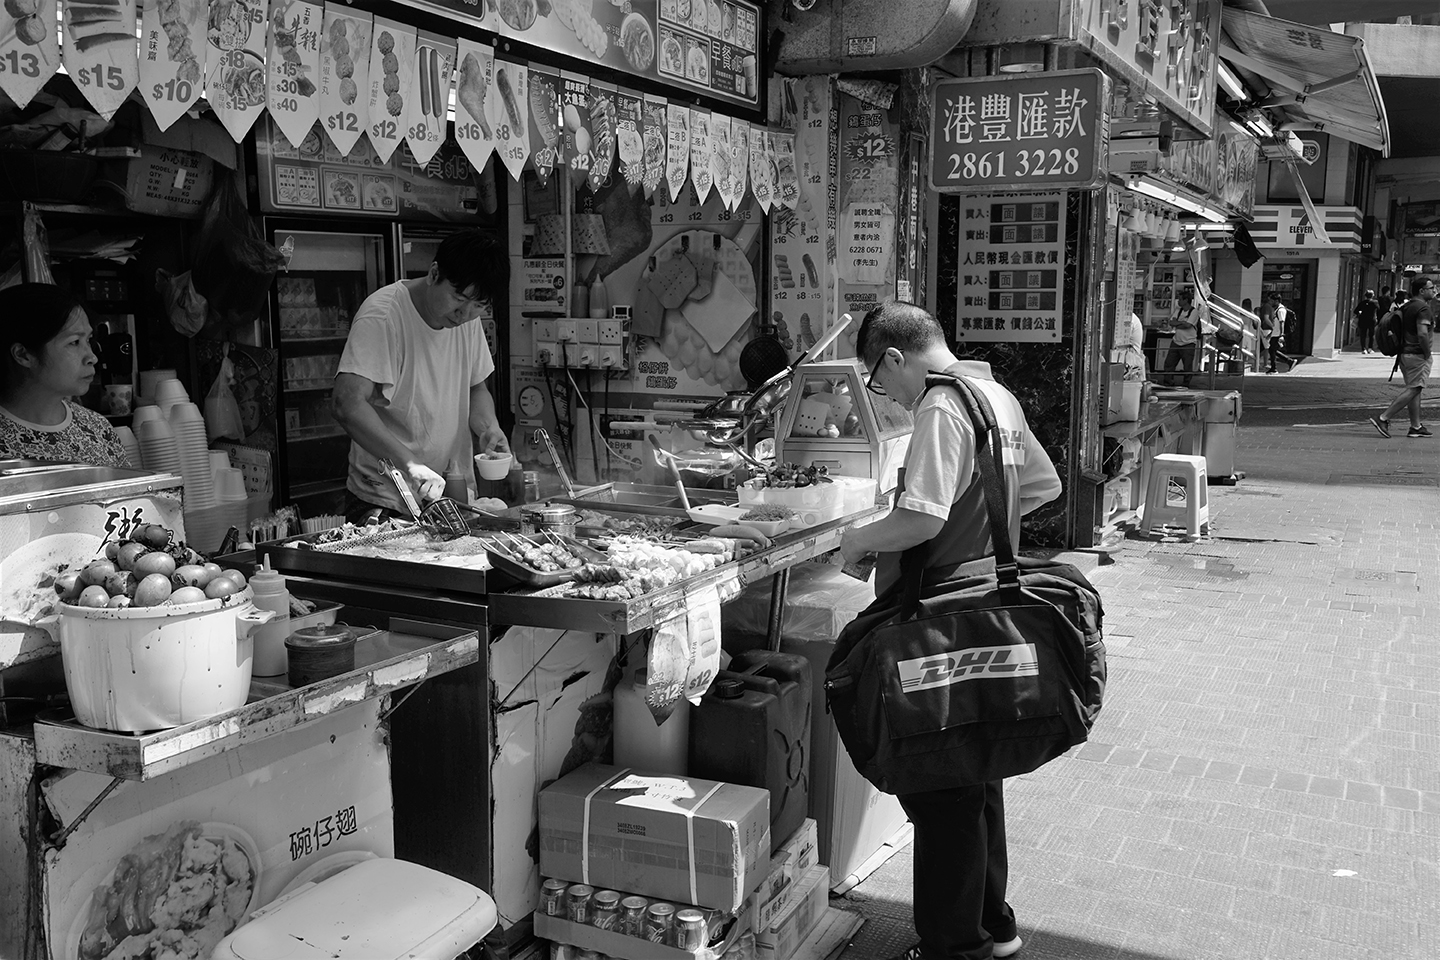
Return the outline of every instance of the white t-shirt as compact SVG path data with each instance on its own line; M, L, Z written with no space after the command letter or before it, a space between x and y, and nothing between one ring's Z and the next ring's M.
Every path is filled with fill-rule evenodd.
M452 457L468 466L474 453L469 421L471 389L489 378L495 366L479 320L437 331L425 324L402 281L378 289L364 301L354 319L337 371L367 378L378 386L378 394L370 400L383 423L416 459L443 475ZM371 503L403 511L398 495L380 470L377 459L352 440L347 485L351 493Z

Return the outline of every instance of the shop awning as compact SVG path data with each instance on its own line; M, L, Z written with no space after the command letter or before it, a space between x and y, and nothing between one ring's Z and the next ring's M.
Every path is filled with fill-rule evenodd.
M1388 123L1379 85L1360 38L1332 32L1326 28L1286 21L1235 8L1224 9L1220 56L1234 67L1252 74L1270 88L1258 105L1285 115L1285 129L1316 130L1389 154L1390 142Z

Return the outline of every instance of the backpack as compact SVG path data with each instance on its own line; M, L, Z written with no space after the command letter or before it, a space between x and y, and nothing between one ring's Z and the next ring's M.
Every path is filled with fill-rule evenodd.
M931 375L925 389L941 384L958 388L976 433L976 458L987 505L994 555L947 568L924 569L930 546L922 543L902 554L900 583L877 599L841 632L826 670L827 708L858 771L880 790L898 795L978 784L1028 773L1086 739L1101 706L1106 675L1100 595L1079 570L1068 564L1015 556L1009 539L1004 475L999 470L1003 444L989 401L958 376Z
M1402 352L1404 343L1404 307L1400 309L1393 309L1384 316L1379 323L1376 330L1376 343L1382 354L1386 356L1397 356Z

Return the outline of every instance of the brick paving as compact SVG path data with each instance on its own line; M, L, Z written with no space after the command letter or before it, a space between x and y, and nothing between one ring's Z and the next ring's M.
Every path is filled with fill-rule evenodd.
M1280 960L1440 958L1440 440L1382 439L1364 419L1394 396L1387 360L1348 354L1333 362L1307 361L1292 373L1254 378L1247 385L1236 465L1248 475L1238 486L1209 488L1213 535L1196 542L1129 540L1111 563L1088 571L1104 598L1110 673L1106 704L1089 743L1034 774L1007 782L1013 903L1030 960L1204 960L1239 957ZM837 902L869 918L843 960L878 960L910 943L908 848ZM1430 402L1425 415L1440 424L1440 407Z

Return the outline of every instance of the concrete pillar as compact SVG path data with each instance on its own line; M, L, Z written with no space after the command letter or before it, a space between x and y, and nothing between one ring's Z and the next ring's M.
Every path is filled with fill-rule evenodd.
M1337 354L1334 344L1339 306L1338 301L1341 260L1340 256L1319 256L1316 261L1315 296L1311 346L1311 355L1318 358L1331 359Z

